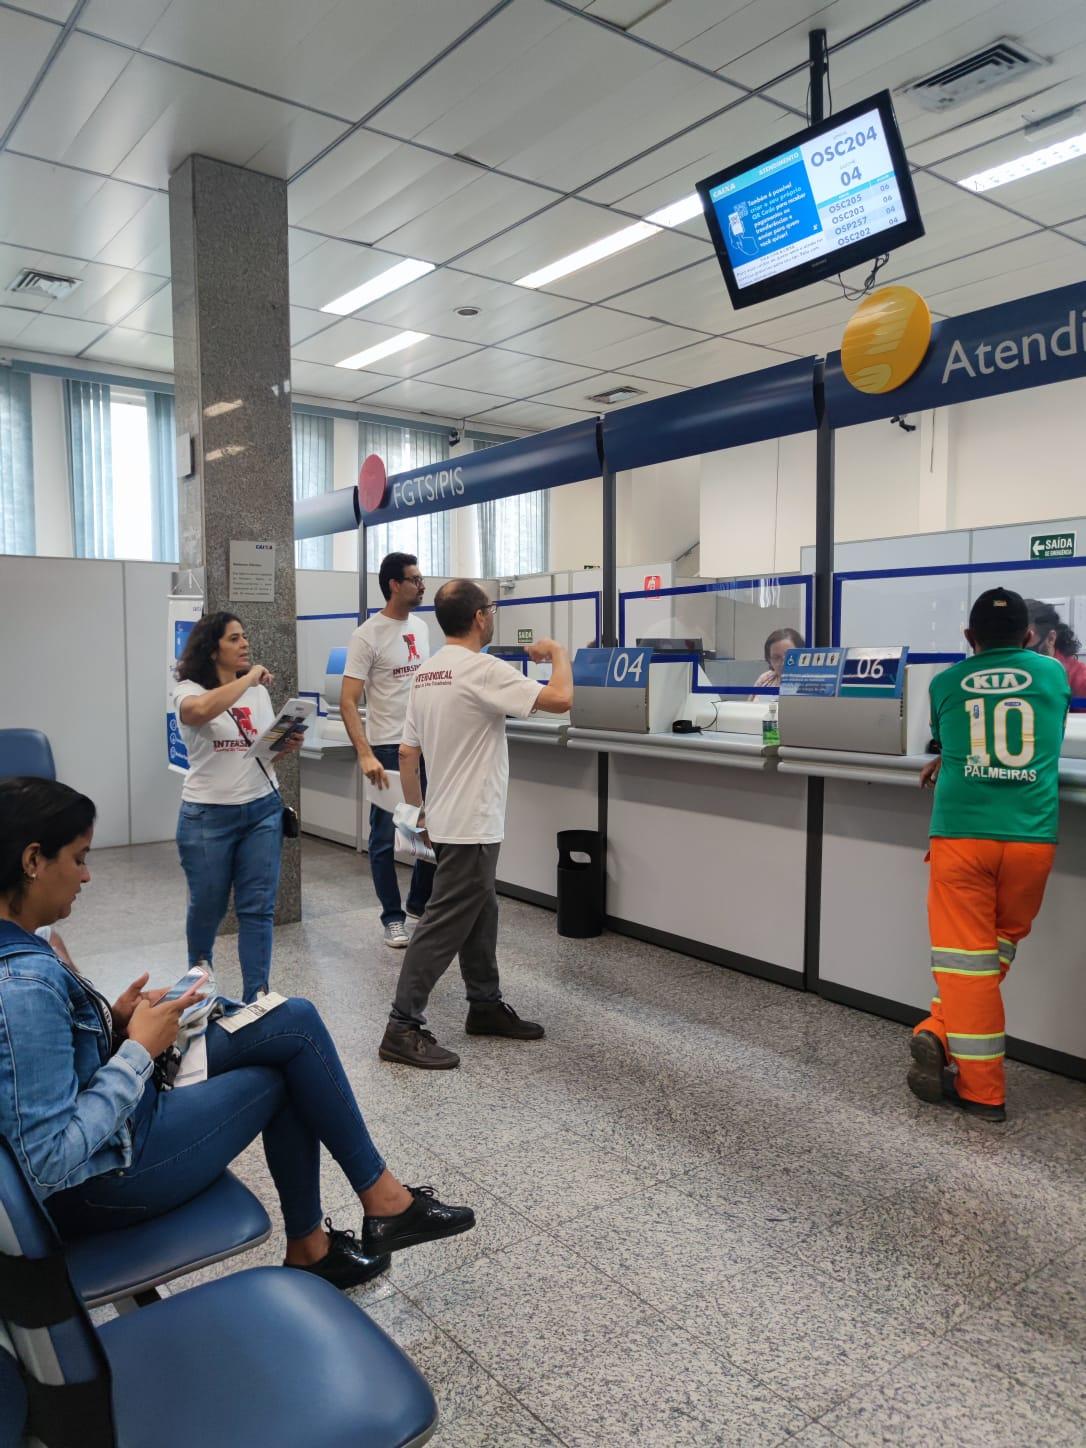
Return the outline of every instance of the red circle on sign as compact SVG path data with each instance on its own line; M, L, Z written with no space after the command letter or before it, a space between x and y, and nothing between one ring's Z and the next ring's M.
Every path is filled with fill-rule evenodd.
M364 513L374 511L383 506L387 493L387 472L383 461L377 454L370 454L363 461L360 467L358 480L359 502Z

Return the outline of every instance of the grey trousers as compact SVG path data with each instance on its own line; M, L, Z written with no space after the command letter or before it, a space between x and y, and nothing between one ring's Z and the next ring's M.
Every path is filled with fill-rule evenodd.
M392 1022L423 1024L425 1006L434 987L458 953L468 1002L493 1002L501 999L496 950L498 919L498 902L495 885L500 843L488 844L435 844L437 863L432 893L405 953L390 1018Z

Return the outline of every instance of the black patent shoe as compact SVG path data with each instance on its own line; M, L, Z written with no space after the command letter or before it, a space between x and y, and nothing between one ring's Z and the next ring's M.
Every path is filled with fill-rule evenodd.
M402 1213L392 1216L365 1216L362 1243L364 1251L371 1255L384 1254L466 1232L475 1226L475 1215L471 1208L464 1206L450 1206L438 1201L431 1186L407 1187L414 1200Z
M509 1039L528 1040L541 1039L545 1034L543 1025L521 1019L514 1009L503 1000L493 1002L470 1002L465 1025L466 1034L504 1037Z
M283 1265L318 1276L343 1290L364 1284L387 1270L392 1262L387 1250L381 1254L367 1255L353 1230L333 1229L330 1218L326 1218L324 1224L329 1240L329 1249L326 1255L315 1263L302 1266L288 1263Z

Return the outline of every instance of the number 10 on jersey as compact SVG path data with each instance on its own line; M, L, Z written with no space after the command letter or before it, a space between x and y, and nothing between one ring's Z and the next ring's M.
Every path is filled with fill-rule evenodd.
M1021 768L1029 765L1035 754L1034 708L1027 700L1019 698L1003 698L996 703L992 711L992 736L990 753L987 721L984 701L979 699L966 701L964 706L969 716L971 755L968 763L984 767L992 765L991 751L1001 765L1010 768ZM1008 722L1012 716L1018 716L1020 737L1019 748L1014 751L1008 739Z

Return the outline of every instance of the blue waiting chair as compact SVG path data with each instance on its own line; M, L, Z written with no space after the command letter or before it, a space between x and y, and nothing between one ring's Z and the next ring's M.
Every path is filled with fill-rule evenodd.
M88 1309L112 1302L121 1312L159 1299L157 1288L175 1279L258 1246L269 1238L272 1225L261 1202L228 1171L192 1200L162 1216L135 1225L80 1238L63 1246L72 1285Z
M61 1245L6 1144L0 1142L0 1448L32 1435L46 1448L236 1448L417 1448L433 1435L438 1413L428 1385L404 1353L353 1303L324 1280L285 1268L251 1268L187 1291L94 1328L71 1282Z
M56 776L54 759L49 741L45 734L37 730L20 728L0 729L0 778L19 776L29 776L55 780Z

